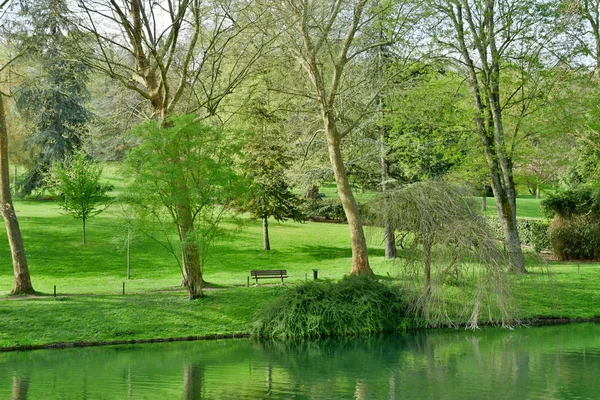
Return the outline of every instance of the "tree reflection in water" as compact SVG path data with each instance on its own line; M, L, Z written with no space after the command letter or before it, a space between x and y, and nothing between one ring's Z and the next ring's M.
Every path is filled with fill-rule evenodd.
M203 391L204 370L204 366L197 364L193 363L185 366L184 369L184 400L200 400L203 398L202 389Z
M11 400L26 400L28 395L29 387L29 377L25 377L19 376L15 374L13 377L12 386L12 393Z

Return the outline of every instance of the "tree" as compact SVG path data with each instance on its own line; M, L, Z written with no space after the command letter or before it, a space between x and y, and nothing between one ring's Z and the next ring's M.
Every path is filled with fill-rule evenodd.
M414 295L413 304L414 311L422 313L428 324L437 325L449 317L442 312L445 306L443 301L439 301L445 286L456 285L467 276L469 281L475 275L479 275L478 286L474 293L474 303L469 324L476 328L480 309L494 305L500 313L503 325L509 322L506 305L506 263L502 254L498 249L486 222L482 217L470 193L462 188L440 181L427 181L414 183L382 195L373 203L374 220L379 226L386 218L396 231L403 233L411 245L407 248L408 258L419 258L418 267L423 273L423 289ZM405 281L410 293L412 279L408 277ZM473 261L479 264L476 272L471 270Z
M17 217L12 201L8 163L8 133L6 120L4 100L5 94L0 91L0 201L1 211L5 224L7 235L12 257L14 277L14 283L11 295L35 294L31 281L23 242ZM4 11L10 0L5 0L0 3L0 10ZM0 72L10 65L16 58L13 58L8 61L0 68Z
M140 145L132 150L127 158L129 182L126 199L135 209L139 218L156 222L162 227L164 235L162 240L152 236L176 258L191 300L203 296L203 271L210 244L219 233L219 225L221 221L247 187L239 177L236 170L236 161L240 156L239 138L233 133L198 122L195 115L171 116L163 125L152 121L138 127L134 133L142 139ZM174 225L177 229L179 246L175 245L171 240Z
M279 222L291 218L296 221L301 221L301 214L298 208L299 198L292 191L285 178L285 174L291 162L285 147L277 142L273 137L258 137L247 147L246 160L246 170L252 183L249 189L249 201L240 208L245 211L249 211L254 217L262 220L263 228L263 247L265 251L271 250L268 227L268 218L272 217Z
M10 181L8 163L8 135L4 107L4 95L0 93L0 201L2 209L2 214L5 224L13 261L14 279L14 284L11 295L31 294L35 294L31 281L23 242L16 214L12 202L12 198L10 190Z
M81 29L88 32L96 39L97 50L85 60L95 70L102 72L126 89L136 93L151 109L152 117L164 131L166 139L170 134L169 117L182 110L196 113L205 117L214 117L220 104L242 81L266 46L257 22L261 19L252 13L254 8L246 6L245 2L232 2L189 0L168 1L167 6L161 2L146 2L139 0L78 0L77 4L87 20L81 23ZM183 282L187 285L192 299L202 296L202 263L197 234L194 223L197 217L194 213L196 207L186 195L174 196L176 216L171 221L177 224L183 254L182 265ZM175 180L176 192L182 194L195 192L195 188L186 186L191 181ZM241 53L231 54L226 50L235 45ZM185 161L173 157L170 162L181 163L180 168L184 168ZM187 106L181 107L182 99L188 100ZM161 183L157 176L156 186Z
M519 91L507 94L502 80L511 59L519 59L530 56L529 51L538 52L542 48L545 35L541 22L543 21L543 5L532 2L489 0L483 2L467 0L434 0L432 4L435 11L434 21L436 25L433 29L435 39L445 48L450 58L454 56L458 58L458 66L468 80L471 90L475 112L474 116L477 135L482 143L496 203L496 209L505 235L505 244L513 270L518 273L525 273L525 263L516 222L516 193L513 171L514 162L506 133L505 108Z
M60 197L59 207L69 214L81 220L83 244L86 244L86 223L88 219L104 211L108 202L107 193L112 190L112 186L99 183L103 169L101 165L91 160L81 151L77 151L73 156L65 158L63 162L55 163L47 177L47 183Z
M340 130L337 109L340 91L347 76L346 71L370 49L378 47L381 43L378 37L373 37L369 31L369 23L379 11L377 3L366 0L337 0L332 2L288 0L275 7L282 22L287 25L287 47L300 64L311 87L309 96L318 108L327 141L327 148L339 195L349 225L352 249L352 263L351 274L364 274L369 275L373 273L369 264L367 246L359 209L350 184L341 149L342 138L356 126L360 118L347 130Z
M26 49L26 58L29 67L34 66L34 72L27 74L15 95L17 107L22 116L33 123L34 131L27 140L27 145L37 149L34 167L29 170L23 181L21 193L28 194L43 183L44 176L54 162L60 161L74 153L81 145L82 135L92 114L84 107L89 95L86 86L89 69L85 64L81 56L86 50L85 44L89 42L79 33L70 19L70 13L64 0L52 0L47 2L25 1L21 4L19 24L20 32L13 32L13 36L20 42L20 47Z

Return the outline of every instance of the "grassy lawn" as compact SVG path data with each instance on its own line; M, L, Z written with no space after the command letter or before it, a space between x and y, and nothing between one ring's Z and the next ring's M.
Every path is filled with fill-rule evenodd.
M246 332L250 326L254 310L275 298L282 290L278 285L262 283L259 287L245 287L250 269L287 269L290 277L286 282L289 287L311 278L313 269L319 269L319 278L338 279L350 271L351 254L347 225L314 223L271 223L271 242L273 250L268 253L262 251L261 225L247 220L241 230L229 220L225 225L231 233L214 243L205 267L205 278L218 289L208 290L205 298L192 302L188 300L186 291L180 287L180 271L172 255L148 236L138 232L132 243L132 280L126 280L126 261L124 249L126 226L115 207L88 222L88 245L81 245L81 228L78 220L61 214L56 204L48 201L17 201L15 204L24 237L34 288L44 295L33 298L12 298L8 296L12 286L12 268L10 252L7 245L0 247L0 347L65 342L178 337ZM579 273L577 264L551 264L546 268L532 268L531 273L521 277L513 277L519 318L547 317L588 318L600 315L600 264L580 264ZM397 276L402 267L402 261L394 262L384 260L380 233L375 229L367 229L371 264L376 274L387 279ZM126 281L126 295L121 295L122 283ZM55 284L58 294L56 300L52 295ZM7 242L2 229L0 241ZM536 200L524 198L531 204Z
M517 217L538 218L542 218L540 206L540 199L536 199L535 196L527 195L519 195L516 200L517 204ZM486 214L496 216L495 199L492 197L487 197L487 207ZM481 201L481 198L478 199Z

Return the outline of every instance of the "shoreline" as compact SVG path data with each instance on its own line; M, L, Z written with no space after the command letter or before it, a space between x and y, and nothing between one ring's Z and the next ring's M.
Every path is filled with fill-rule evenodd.
M246 332L239 332L230 334L212 334L206 335L160 338L119 340L93 341L59 342L43 344L0 347L0 353L41 350L56 350L76 348L97 347L158 343L181 342L187 342L211 340L238 339L248 339L252 337L250 333ZM530 327L571 324L584 323L600 323L600 316L596 316L591 318L584 318L540 317L522 321L513 327ZM435 328L427 328L427 330L465 328L466 325L461 324L457 327L451 327L447 326ZM483 327L500 327L499 325L482 324Z

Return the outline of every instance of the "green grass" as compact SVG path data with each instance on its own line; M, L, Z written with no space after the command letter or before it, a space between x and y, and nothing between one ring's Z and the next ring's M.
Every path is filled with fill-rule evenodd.
M517 217L538 218L542 218L541 210L540 205L540 199L536 199L535 196L523 195L519 195L516 200L517 204ZM487 207L486 214L497 216L495 199L492 197L487 197ZM481 198L478 199L481 201Z
M151 239L142 234L135 235L132 246L132 280L125 281L126 263L124 244L126 225L118 216L116 206L88 222L88 245L81 245L80 221L62 214L54 202L29 200L14 202L24 238L34 288L44 295L33 298L12 298L8 296L13 283L11 257L7 244L0 247L0 347L63 342L174 337L235 333L249 331L254 311L277 297L281 290L275 283L262 281L259 287L246 288L247 278L251 269L288 269L290 278L285 281L288 286L298 284L312 277L312 269L319 269L319 278L339 279L350 271L351 257L349 234L347 225L312 223L270 223L272 252L263 252L260 222L247 221L244 228L239 231L231 221L225 224L231 233L214 243L204 271L206 280L223 290L209 290L205 298L191 302L180 285L180 272L173 256ZM518 316L522 318L549 317L589 318L600 315L600 265L596 263L581 264L581 273L577 274L577 264L550 264L551 278L539 268L522 277L513 277L519 306ZM367 229L371 265L377 275L385 278L397 276L403 262L384 261L380 232L374 229ZM57 285L58 299L52 298L53 286ZM1 230L0 243L6 243L5 233ZM123 281L126 282L126 296L121 295ZM461 295L457 292L457 301L461 301Z

